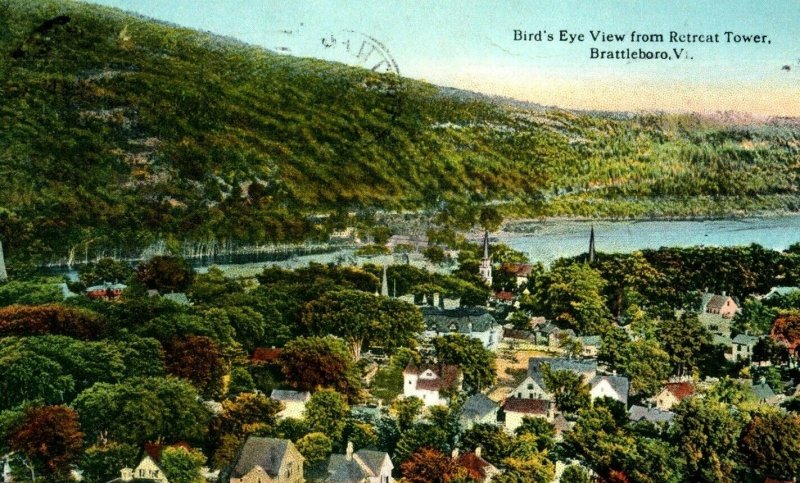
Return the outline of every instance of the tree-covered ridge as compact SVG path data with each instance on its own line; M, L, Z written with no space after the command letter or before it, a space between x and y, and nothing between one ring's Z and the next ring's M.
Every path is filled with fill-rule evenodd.
M424 83L326 62L278 55L233 41L100 7L55 0L1 0L0 7L0 234L10 257L46 260L92 250L136 251L157 239L223 240L244 243L295 240L323 235L354 209L444 209L447 220L466 226L479 219L480 207L492 201L505 216L685 216L799 208L796 190L800 128L792 120L736 125L688 115L605 115L536 109L479 96L465 96ZM335 215L322 224L313 224L306 216L322 212Z

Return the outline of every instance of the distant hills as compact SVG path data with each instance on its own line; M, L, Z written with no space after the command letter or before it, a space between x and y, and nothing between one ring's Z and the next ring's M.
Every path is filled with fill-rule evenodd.
M442 222L464 227L483 219L540 216L632 217L723 215L799 209L800 124L791 118L759 121L692 115L579 113L441 87L327 62L283 56L227 39L88 4L45 0L0 0L0 235L9 257L41 262L83 253L133 253L159 239L175 246L185 240L244 244L324 238L329 230L352 222L347 213L358 211L366 224L373 210L435 210Z

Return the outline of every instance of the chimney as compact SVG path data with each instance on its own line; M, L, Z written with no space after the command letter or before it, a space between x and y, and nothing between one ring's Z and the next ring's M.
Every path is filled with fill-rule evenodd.
M476 457L481 458L482 448L479 446L475 448L474 452L476 456Z
M459 455L459 451L458 448L454 448L452 451L451 455L452 459L457 459Z
M351 461L353 456L353 445L351 441L348 441L346 452L345 456L347 461Z
M724 291L723 289L722 294L723 297L727 295L725 289Z
M123 468L121 471L121 480L124 482L128 482L133 480L134 478L134 470L131 468Z

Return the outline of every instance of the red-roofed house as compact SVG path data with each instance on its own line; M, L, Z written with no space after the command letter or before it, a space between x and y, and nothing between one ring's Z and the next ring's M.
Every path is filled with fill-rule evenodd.
M263 363L276 363L278 359L282 352L282 349L278 348L271 348L257 347L253 352L250 358L252 362Z
M523 417L540 417L548 420L552 420L553 416L551 401L544 399L532 399L513 397L507 398L503 406L503 410L505 414L505 427L507 431L512 432L521 425Z
M460 370L457 366L451 365L433 364L417 366L411 363L405 369L403 373L404 379L404 397L416 397L422 400L426 406L447 405L449 400L440 393L443 391L460 391L462 386L462 375Z
M520 286L528 282L528 279L532 271L532 267L530 264L514 263L505 263L500 266L502 271L514 277L517 286Z
M664 411L669 411L684 399L694 394L694 386L689 382L677 382L675 383L667 383L664 387L655 397L656 407Z

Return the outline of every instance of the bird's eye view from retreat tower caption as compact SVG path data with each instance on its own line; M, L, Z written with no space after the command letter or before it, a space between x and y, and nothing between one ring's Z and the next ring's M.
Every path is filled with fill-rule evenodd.
M0 0L0 483L791 483L800 479L800 3L794 0L657 0L357 1L335 0Z

